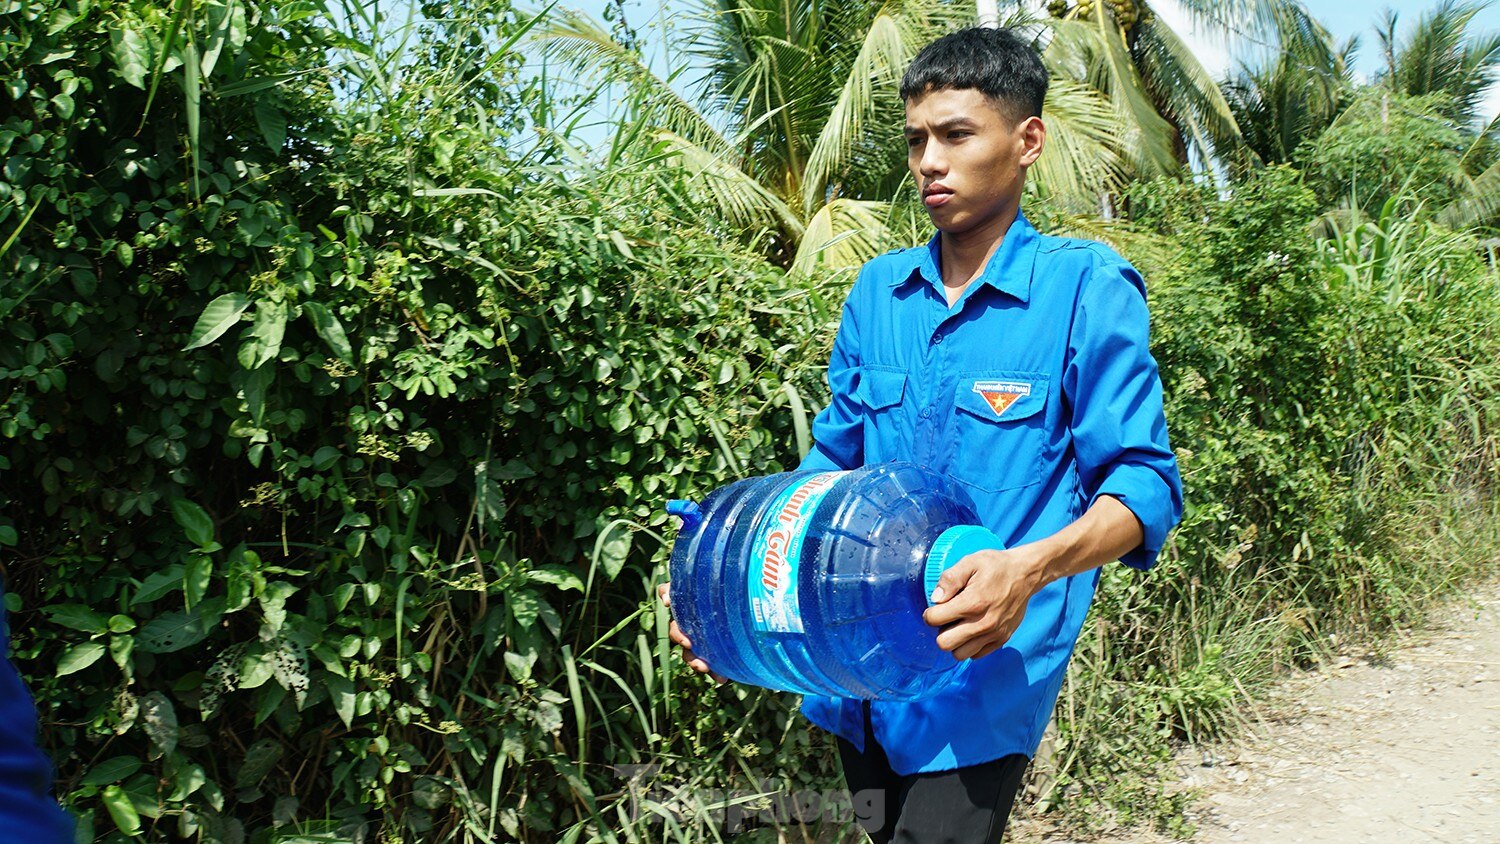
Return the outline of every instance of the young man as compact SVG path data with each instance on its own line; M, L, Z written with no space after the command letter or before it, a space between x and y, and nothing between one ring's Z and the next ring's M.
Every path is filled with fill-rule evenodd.
M1181 482L1167 439L1159 374L1147 346L1148 318L1142 278L1126 261L1101 243L1039 235L1019 209L1026 169L1044 152L1045 128L1040 117L1048 76L1035 51L1008 31L976 27L940 38L915 57L902 82L909 165L938 234L926 245L882 255L863 266L844 307L828 370L833 402L814 421L815 445L799 469L827 471L893 460L914 461L947 473L966 486L985 525L1007 541L1007 550L972 553L943 575L925 617L942 647L964 663L954 684L930 699L905 704L805 696L802 710L812 722L836 734L849 790L882 796L865 804L882 808L859 820L875 843L999 842L1021 777L1050 716L1103 564L1119 559L1134 568L1149 569L1181 511ZM674 624L671 632L695 670L710 671Z

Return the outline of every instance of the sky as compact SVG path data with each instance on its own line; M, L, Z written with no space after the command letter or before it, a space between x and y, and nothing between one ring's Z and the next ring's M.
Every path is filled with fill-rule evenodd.
M1388 7L1398 12L1398 32L1406 31L1422 14L1439 5L1439 0L1380 0L1371 3L1353 0L1303 0L1312 14L1325 25L1340 43L1352 35L1360 36L1360 48L1356 62L1356 71L1368 79L1381 67L1380 47L1374 29ZM1242 39L1228 41L1194 29L1176 0L1150 0L1151 7L1188 42L1206 68L1218 78L1242 60L1254 60L1260 47ZM658 73L665 73L669 66L685 60L681 55L665 56L661 49L663 28L678 27L694 5L684 0L624 0L628 20L647 47L647 58ZM1471 26L1473 32L1500 32L1500 0L1477 14ZM578 9L601 21L603 10L610 0L560 0L559 6ZM1481 113L1486 121L1500 114L1500 83L1490 88ZM690 79L693 75L690 71L683 78Z

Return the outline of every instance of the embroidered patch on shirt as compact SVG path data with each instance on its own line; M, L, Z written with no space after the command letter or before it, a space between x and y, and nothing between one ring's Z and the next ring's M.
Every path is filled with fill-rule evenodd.
M973 386L973 391L980 394L986 401L995 414L997 418L1002 418L1007 409L1018 399L1029 395L1031 391L1031 384L1024 382L996 381L976 381Z

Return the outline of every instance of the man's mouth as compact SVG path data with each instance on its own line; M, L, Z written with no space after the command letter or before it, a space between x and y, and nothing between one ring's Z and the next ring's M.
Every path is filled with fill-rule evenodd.
M923 203L930 209L939 207L947 203L953 196L952 189L940 183L934 183L923 189Z

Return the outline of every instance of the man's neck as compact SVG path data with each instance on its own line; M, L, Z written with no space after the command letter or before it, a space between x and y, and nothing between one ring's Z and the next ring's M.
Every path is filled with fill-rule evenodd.
M1019 213L1019 204L1008 208L994 219L958 234L944 232L940 233L940 270L950 307L957 302L971 283L980 275L989 259L999 250L1006 234Z

